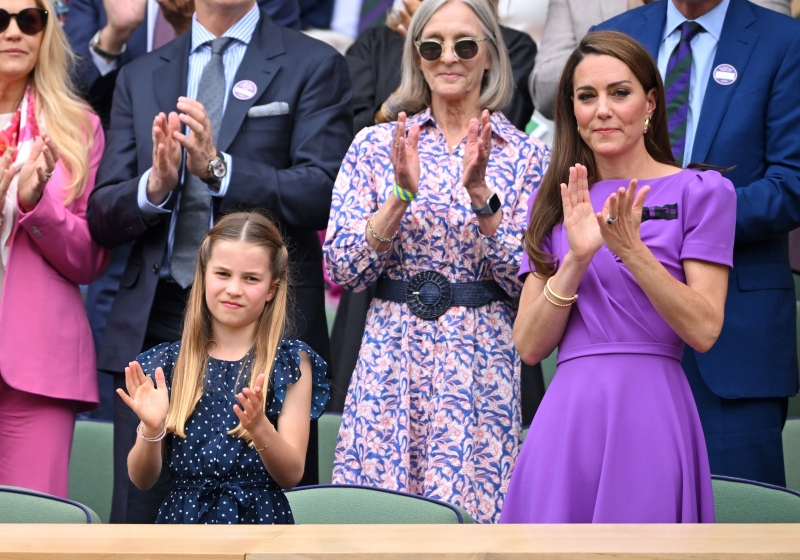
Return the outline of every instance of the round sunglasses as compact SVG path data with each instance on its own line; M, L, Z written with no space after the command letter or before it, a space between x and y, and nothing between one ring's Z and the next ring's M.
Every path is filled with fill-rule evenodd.
M480 44L488 40L488 38L478 39L470 37L464 37L457 40L453 43L453 52L456 58L460 60L469 60L477 56ZM415 41L415 45L421 58L427 61L434 62L440 59L444 51L444 47L446 43L437 39L427 39L420 41Z
M8 28L12 18L16 19L17 26L21 32L27 35L35 35L42 31L47 23L48 11L40 8L26 8L17 13L13 14L4 9L0 9L0 33L5 32Z

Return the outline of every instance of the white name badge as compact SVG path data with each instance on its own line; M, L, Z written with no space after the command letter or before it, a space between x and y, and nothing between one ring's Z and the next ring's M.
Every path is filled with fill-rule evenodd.
M738 74L735 68L728 64L720 64L713 70L713 77L715 81L721 85L731 85L736 81Z
M251 99L255 95L257 91L257 87L255 83L249 80L242 80L234 85L232 92L235 98L242 100L246 100Z

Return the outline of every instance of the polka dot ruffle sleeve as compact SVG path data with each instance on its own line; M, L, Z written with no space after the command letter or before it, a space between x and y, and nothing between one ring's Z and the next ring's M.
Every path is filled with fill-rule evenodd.
M284 402L288 385L296 383L300 377L300 352L306 352L310 357L312 373L312 389L311 418L316 419L323 413L330 396L330 387L326 374L328 367L327 363L313 350L306 343L296 340L283 340L277 353L275 366L270 381L273 388L273 397L268 410L268 417L273 418L280 413Z

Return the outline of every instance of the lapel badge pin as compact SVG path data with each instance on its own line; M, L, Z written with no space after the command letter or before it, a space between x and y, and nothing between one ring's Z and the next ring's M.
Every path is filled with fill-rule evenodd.
M720 64L713 70L713 79L719 84L725 86L733 84L736 80L738 75L737 70L732 66L728 64Z
M255 83L249 80L243 80L238 82L233 86L232 93L235 98L241 100L248 100L254 97L257 92L257 87Z

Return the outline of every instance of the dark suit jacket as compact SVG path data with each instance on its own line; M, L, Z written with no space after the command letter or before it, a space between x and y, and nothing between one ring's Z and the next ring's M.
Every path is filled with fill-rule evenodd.
M344 58L324 43L276 24L263 12L233 83L249 79L257 85L257 95L245 101L229 96L217 147L232 156L230 186L224 198L214 200L217 214L255 207L268 209L283 229L288 242L297 289L297 337L310 342L317 351L327 354L327 329L324 318L322 258L317 231L326 228L334 179L351 140L352 130L351 88ZM119 73L105 154L98 173L98 183L91 196L87 215L92 236L111 249L131 241L135 242L121 281L120 290L112 308L97 367L106 371L121 372L126 364L140 352L164 254L169 214L153 224L143 221L136 202L139 179L152 163L151 127L154 116L160 112L176 111L177 98L186 92L191 33L186 33L171 43L126 65ZM278 101L287 102L291 114L255 118L247 117L248 108Z
M346 55L354 90L355 133L368 126L374 125L374 115L384 102L400 85L402 54L404 38L386 26L382 25L366 29L358 37L348 50ZM511 102L502 111L509 120L520 130L524 130L530 119L533 112L533 105L527 85L527 80L533 68L536 52L536 45L529 35L513 29L501 26L502 36L508 50L512 68L515 90Z
M64 30L78 59L74 73L74 77L80 90L101 118L103 125L107 130L114 86L118 70L112 72L102 77L94 64L88 44L97 31L105 27L107 20L102 0L70 0L69 5L69 13L64 25ZM300 29L300 8L297 0L258 0L259 5L276 23L295 29ZM126 50L119 60L118 69L131 61L147 52L147 17L144 22L136 29L128 41Z
M702 377L713 392L725 398L763 397L782 397L794 395L798 388L794 287L788 260L787 233L800 225L800 22L743 0L731 0L725 19L712 68L722 64L732 65L738 72L737 80L729 86L720 85L710 75L690 160L724 167L735 166L724 175L733 182L737 193L737 218L733 268L730 275L724 325L717 343L705 354L695 353ZM620 30L639 40L656 58L666 18L667 0L653 3L625 13L597 26L593 30Z

